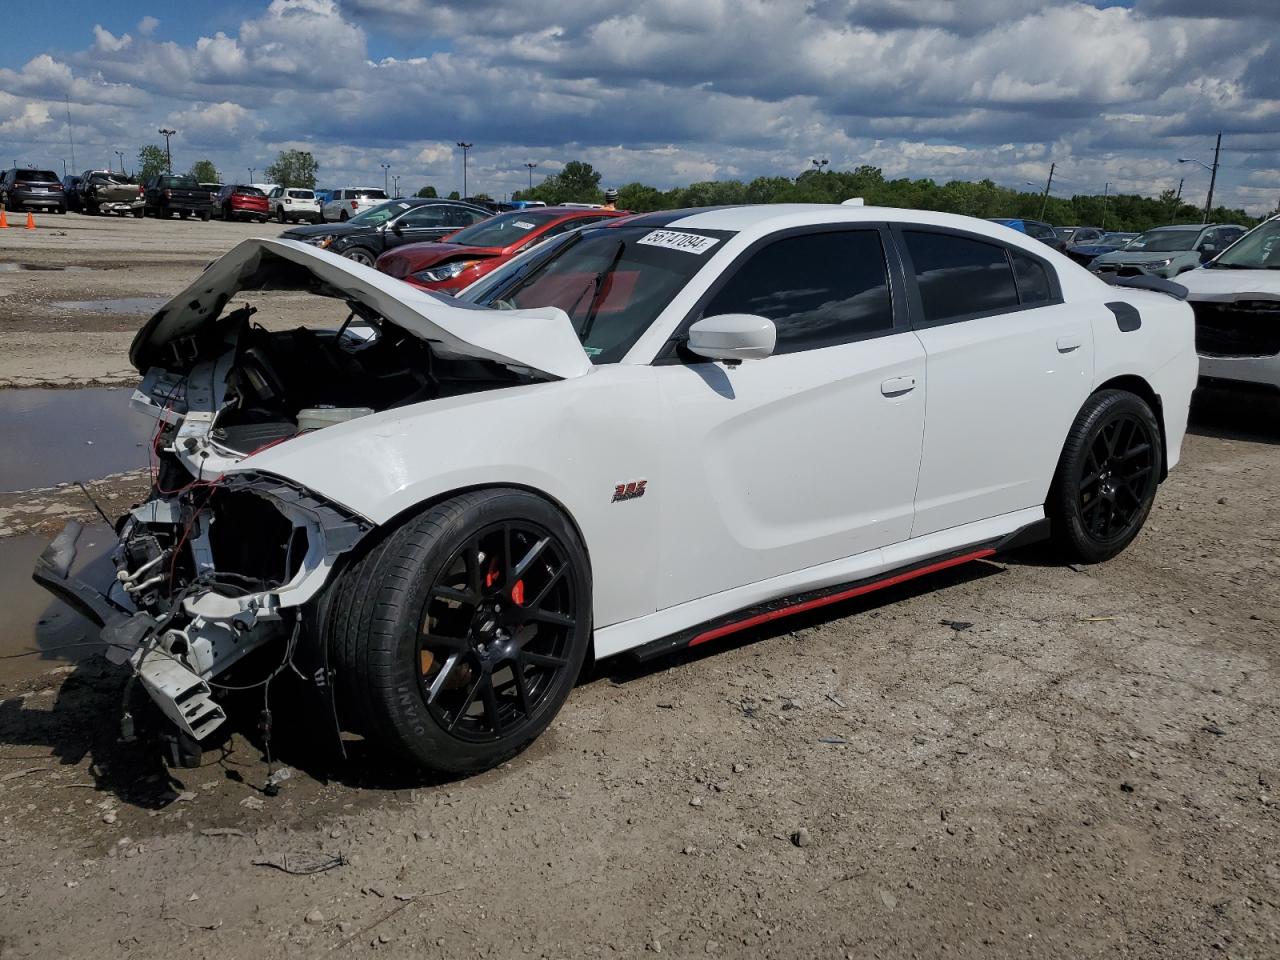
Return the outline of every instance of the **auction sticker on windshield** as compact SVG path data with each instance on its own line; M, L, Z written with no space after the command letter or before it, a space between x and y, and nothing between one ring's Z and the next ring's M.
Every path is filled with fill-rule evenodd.
M639 244L655 246L670 249L701 255L705 253L719 242L717 238L703 236L695 234L666 230L654 230L638 240Z

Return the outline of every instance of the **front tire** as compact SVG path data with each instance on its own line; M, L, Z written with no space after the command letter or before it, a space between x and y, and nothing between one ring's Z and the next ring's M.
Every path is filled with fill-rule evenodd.
M360 247L355 247L341 254L346 258L366 266L372 267L376 258L367 250Z
M570 693L586 655L591 633L591 578L586 554L574 528L560 511L534 494L512 489L488 489L456 496L410 519L371 548L339 577L329 604L325 635L338 676L339 706L363 734L428 769L451 774L479 772L507 760L532 742L550 723Z
M1072 426L1063 449L1047 505L1058 546L1068 558L1086 563L1098 563L1118 555L1139 533L1153 505L1163 461L1162 437L1154 413L1143 399L1125 390L1103 390L1089 398Z

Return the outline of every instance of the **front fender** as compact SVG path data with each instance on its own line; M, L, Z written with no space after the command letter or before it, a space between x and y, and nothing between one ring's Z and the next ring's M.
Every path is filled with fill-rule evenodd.
M585 377L519 386L438 400L376 414L304 435L245 459L236 469L270 473L301 485L381 526L455 491L491 486L518 486L540 492L563 507L582 534L593 565L596 625L601 626L653 612L656 605L659 551L657 532L662 495L653 370L647 367L610 364ZM643 496L613 500L616 486L646 479Z

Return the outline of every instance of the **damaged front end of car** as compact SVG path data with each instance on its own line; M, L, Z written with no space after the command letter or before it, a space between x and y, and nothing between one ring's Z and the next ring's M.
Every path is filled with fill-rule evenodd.
M136 337L129 355L143 377L129 402L156 423L148 453L152 484L148 498L116 521L115 579L103 590L72 575L81 524L73 520L36 561L35 580L100 625L108 660L132 666L133 676L176 730L181 746L174 759L198 757L200 745L227 721L221 692L264 686L289 667L334 703L323 642L323 595L341 562L376 526L357 511L333 502L278 465L271 471L255 468L255 455L315 432L358 428L409 406L445 397L584 373L591 367L563 313L488 310L449 303L341 258L290 241L250 240L236 247L155 315ZM251 323L252 306L224 312L233 294L243 290L284 290L313 294L340 308L334 328L268 331ZM247 657L268 646L278 650L230 683L217 680ZM334 462L332 470L360 470L359 464Z

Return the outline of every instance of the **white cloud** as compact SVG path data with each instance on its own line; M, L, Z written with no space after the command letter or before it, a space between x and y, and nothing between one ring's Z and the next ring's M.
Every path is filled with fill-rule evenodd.
M129 35L96 24L80 52L0 67L0 124L21 149L56 150L56 102L69 95L78 139L97 145L149 142L159 121L179 129L174 152L199 154L231 169L263 165L284 143L315 151L325 182L381 181L379 164L447 191L461 184L461 159L454 140L474 140L468 179L495 194L526 184L525 160L537 160L539 177L574 157L594 162L611 184L640 179L663 187L696 179L798 173L813 155L827 155L837 167L875 162L891 176L983 178L1021 187L1057 161L1065 191L1098 191L1106 181L1148 194L1178 180L1177 155L1198 150L1221 128L1235 151L1224 157L1218 194L1226 201L1272 204L1280 183L1275 157L1280 154L1280 7L1241 0L1219 0L1209 8L1190 0L1138 0L1132 8L1044 0L620 0L266 0L240 26L183 43L157 39L157 18L145 16Z

